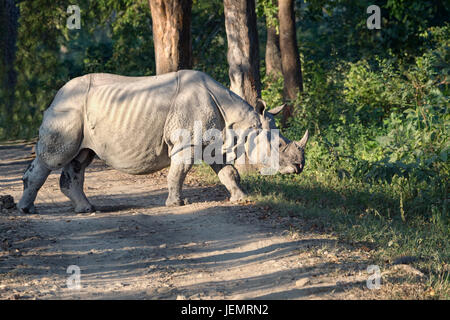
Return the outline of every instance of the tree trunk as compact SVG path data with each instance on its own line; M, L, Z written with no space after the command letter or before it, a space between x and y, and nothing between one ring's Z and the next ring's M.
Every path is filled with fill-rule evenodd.
M274 77L278 77L282 74L281 57L279 43L279 36L276 32L276 28L271 26L267 26L267 37L265 58L266 74Z
M18 27L19 9L16 4L16 0L6 0L4 4L4 18L5 28L2 42L4 46L3 51L4 75L3 84L5 100L5 109L7 124L10 124L10 120L12 119L13 110L15 94L15 88L17 81L17 74L14 68L14 64L17 48L16 46Z
M303 91L303 85L301 68L297 43L296 36L294 4L294 0L279 0L279 12L280 34L280 46L282 69L284 80L284 98L288 105L283 114L283 126L285 126L287 119L293 114L293 108L290 102L296 99L298 93Z
M154 41L156 66L156 74L162 74L175 71L182 69L188 69L192 68L192 50L191 27L191 16L192 0L149 0L152 18L153 37Z
M225 25L226 29L228 47L227 58L229 65L230 89L243 98L254 107L261 94L261 89L259 65L259 48L256 21L255 0L224 0Z
M269 24L269 20L274 20L278 21L278 17L274 17L266 17L267 35L266 49L265 56L266 75L269 75L276 78L282 75L281 56L280 52L279 39L279 34L278 34L275 26Z

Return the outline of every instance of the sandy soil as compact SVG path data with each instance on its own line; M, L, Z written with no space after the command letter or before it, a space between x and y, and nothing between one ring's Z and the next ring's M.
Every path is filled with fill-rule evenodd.
M86 194L98 211L91 214L75 214L69 201L59 190L59 172L53 172L39 193L36 202L39 215L20 215L17 210L0 210L0 299L373 299L389 297L396 290L400 292L420 290L415 286L388 280L390 272L399 275L399 267L382 271L382 290L369 290L365 284L369 275L366 270L371 260L370 252L340 243L331 235L308 232L289 232L290 225L302 225L302 221L293 217L281 218L251 204L234 205L228 201L228 195L222 186L206 186L193 172L188 177L184 190L191 203L182 207L166 208L164 202L167 196L166 170L148 176L134 176L123 174L106 166L97 159L87 170L85 185ZM0 195L12 195L16 202L20 199L22 188L21 176L31 159L31 145L17 144L0 145ZM66 282L70 275L66 269L71 265L76 265L81 269L80 289L69 289ZM401 280L415 274L406 267Z

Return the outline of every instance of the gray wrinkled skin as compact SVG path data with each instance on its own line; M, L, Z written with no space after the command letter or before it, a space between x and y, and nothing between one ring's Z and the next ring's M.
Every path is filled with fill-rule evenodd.
M226 128L236 129L261 128L275 128L275 123L271 114L264 111L265 106L261 101L255 109L238 96L202 72L183 70L176 72L157 76L141 77L128 77L109 74L90 74L71 80L59 90L49 108L45 111L43 121L39 131L39 140L36 147L36 158L27 169L23 177L24 191L18 206L23 213L35 213L34 201L39 190L52 170L63 168L60 180L61 191L73 202L76 212L91 212L95 210L86 197L83 191L84 175L85 168L90 164L95 154L113 168L129 174L145 174L157 171L169 166L168 183L169 194L166 206L182 205L181 190L184 179L192 165L186 164L171 163L172 151L180 147L180 141L171 141L171 133L178 129L188 129L193 142L193 129L195 121L201 121L203 131L214 128L223 132ZM280 140L280 173L300 173L304 165L304 149L307 139L307 132L301 142L291 142L282 136ZM230 201L238 201L245 197L239 183L239 174L232 164L210 164L231 195ZM274 113L280 112L282 108L277 108Z

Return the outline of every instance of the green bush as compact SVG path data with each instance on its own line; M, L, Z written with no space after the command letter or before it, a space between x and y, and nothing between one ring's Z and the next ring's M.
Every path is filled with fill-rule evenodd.
M417 265L423 269L439 274L443 272L450 259L448 240L450 221L448 210L449 147L450 117L448 95L448 26L440 28L431 28L424 33L428 40L428 50L411 60L402 60L390 55L378 56L353 62L340 60L329 63L335 67L331 69L324 67L325 63L305 60L303 65L305 90L296 101L295 116L290 119L288 127L282 130L283 134L291 139L300 139L306 128L310 128L311 136L306 153L306 168L299 177L288 176L266 177L249 176L244 179L247 188L253 191L258 201L275 207L280 212L299 215L336 231L347 240L376 243L382 255L410 254L423 258L425 262ZM282 99L283 81L265 78L263 98L276 104Z

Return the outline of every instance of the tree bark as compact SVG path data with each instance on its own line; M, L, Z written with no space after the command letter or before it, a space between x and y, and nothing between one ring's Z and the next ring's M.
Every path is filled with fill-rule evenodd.
M266 17L267 36L265 56L266 75L269 75L275 78L277 78L282 75L281 56L280 52L279 37L275 26L269 23L269 21L273 20L277 21L279 26L278 17L276 16ZM272 2L277 6L277 1Z
M276 31L276 28L272 26L267 26L267 37L265 58L266 74L274 77L278 77L282 75L281 57L279 43L279 36Z
M283 114L283 125L285 126L288 118L292 116L293 110L292 104L290 102L296 99L298 93L303 91L303 85L302 74L297 43L296 36L295 19L294 4L294 0L279 0L279 12L280 34L280 46L282 69L284 80L284 98L288 105Z
M182 69L188 69L192 68L192 50L191 27L191 16L192 0L149 0L152 18L153 37L154 41L156 66L156 74L162 74L175 71Z
M12 119L15 96L15 88L17 81L17 74L14 68L14 64L16 55L17 48L16 44L17 40L18 27L19 9L17 6L16 0L6 0L4 3L4 20L5 26L2 44L4 46L2 59L4 64L4 78L2 79L5 99L5 109L7 124L10 124L10 120Z
M259 63L259 48L256 21L255 0L224 0L225 25L226 29L228 47L227 58L229 65L230 89L243 98L251 105L255 107L257 99L261 96L261 89Z

